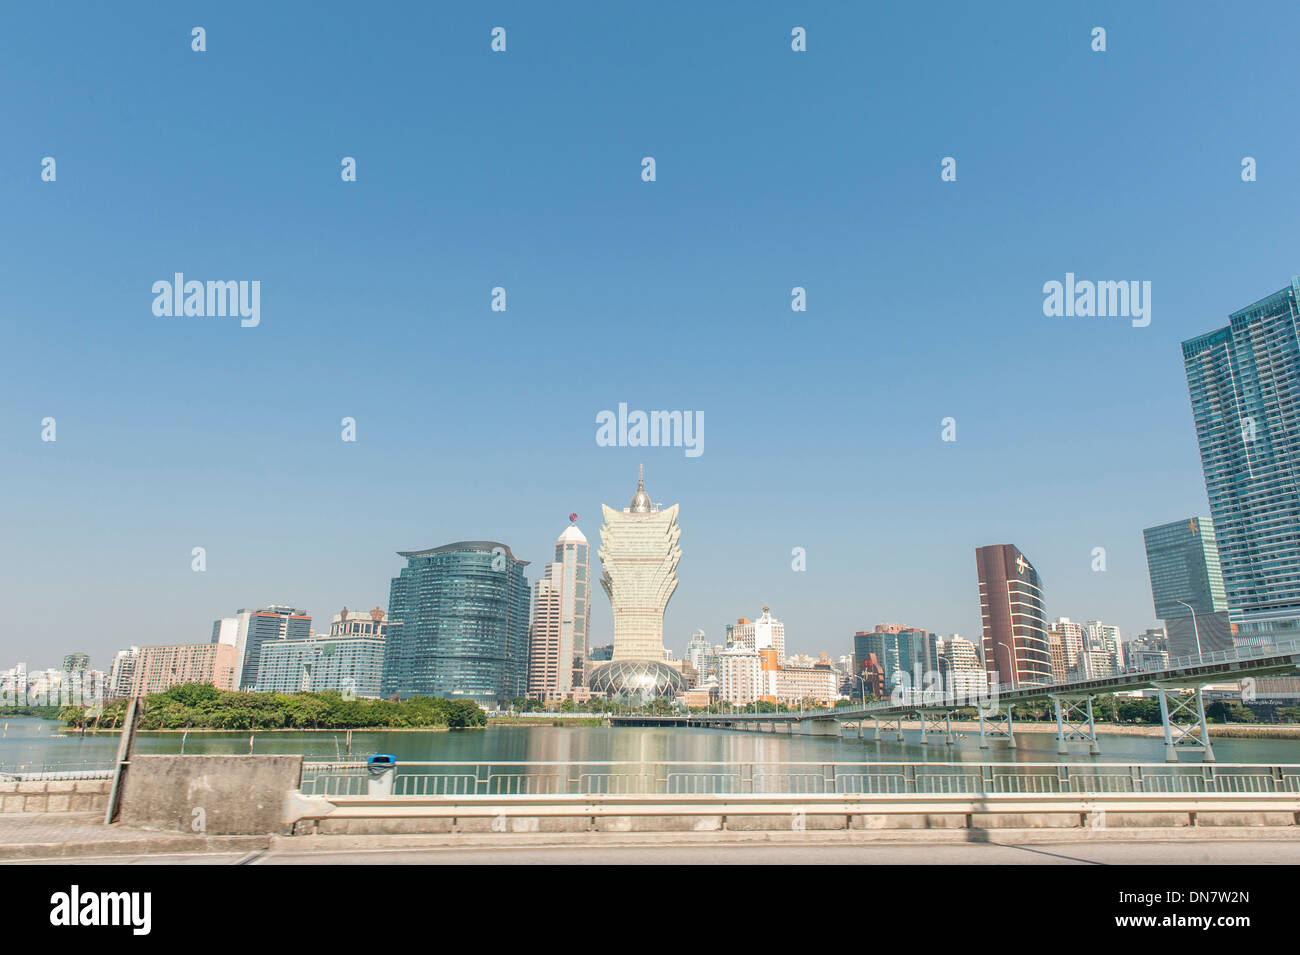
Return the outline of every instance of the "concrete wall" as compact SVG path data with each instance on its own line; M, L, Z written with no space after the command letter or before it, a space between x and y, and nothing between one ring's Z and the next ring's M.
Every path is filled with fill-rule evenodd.
M111 779L97 780L74 780L0 781L0 812L8 813L25 812L105 812Z
M1086 813L845 813L773 814L554 815L500 810L496 816L443 814L396 816L329 816L299 819L293 829L295 836L336 835L495 833L655 832L786 831L990 830L1058 829L1095 834L1108 830L1207 827L1275 827L1294 830L1297 814L1261 812L1213 813L1196 812L1107 814L1101 821ZM1262 832L1260 838L1273 837Z
M300 786L302 756L244 755L191 755L187 756L133 755L124 777L118 822L129 826L215 835L288 833L290 829L283 820L287 795Z

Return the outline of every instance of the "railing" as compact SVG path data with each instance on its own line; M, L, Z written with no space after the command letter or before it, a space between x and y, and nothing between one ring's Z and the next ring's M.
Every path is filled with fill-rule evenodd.
M786 795L1097 794L1144 793L1178 794L1295 793L1300 799L1300 765L1217 764L1023 763L784 762L731 764L712 762L444 762L399 762L393 782L392 796L695 795L758 794ZM369 792L369 775L363 763L303 763L303 795L364 796Z
M797 717L802 719L832 717L846 718L845 711L856 714L879 712L914 706L975 707L982 708L1009 693L1028 690L1045 696L1053 691L1095 682L1112 681L1122 685L1146 682L1159 678L1160 674L1176 675L1175 671L1228 663L1256 661L1269 658L1300 654L1300 639L1251 647L1238 647L1171 659L1165 667L1156 670L1126 671L1109 676L1087 677L1060 683L1029 687L1003 683L992 686L986 691L969 691L950 692L929 688L911 688L904 690L899 700L881 701L860 706L801 712ZM765 716L788 722L793 713L751 714L742 713L706 717L726 719L729 715L743 717L746 721L761 720Z
M98 779L111 777L113 773L112 764L111 760L25 760L6 765L0 765L0 781L59 780Z

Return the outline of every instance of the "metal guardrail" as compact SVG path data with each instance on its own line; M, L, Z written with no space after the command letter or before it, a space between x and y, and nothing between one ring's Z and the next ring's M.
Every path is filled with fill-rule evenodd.
M107 769L64 770L43 771L6 770L0 769L0 781L9 782L43 781L48 780L81 780L108 779L113 776L113 770Z
M932 688L912 688L905 690L897 702L891 699L853 707L804 711L798 714L799 719L835 717L853 719L845 716L845 711L870 717L873 712L882 713L904 707L967 707L982 708L1009 694L1046 696L1054 692L1065 692L1094 683L1114 683L1120 686L1153 682L1164 676L1176 680L1184 671L1236 662L1246 663L1261 661L1276 657L1300 655L1300 639L1252 647L1239 647L1171 659L1165 667L1156 670L1124 671L1108 676L1085 677L1061 683L1032 686L999 683L983 691L948 692ZM734 716L747 721L762 720L764 716L786 722L795 715L786 711L769 714L759 713L710 714L708 718L723 719ZM1232 674L1220 674L1218 682L1233 682Z
M112 758L105 760L46 760L42 759L24 760L0 766L0 781L17 781L68 779L66 780L107 778L112 775Z
M1300 798L1300 764L1241 764L1015 763L791 762L730 764L711 762L399 762L392 792L394 796L683 795L764 794L780 795L951 794L1072 794L1149 793L1171 794L1294 793ZM304 763L301 794L323 796L365 796L369 776L363 763Z

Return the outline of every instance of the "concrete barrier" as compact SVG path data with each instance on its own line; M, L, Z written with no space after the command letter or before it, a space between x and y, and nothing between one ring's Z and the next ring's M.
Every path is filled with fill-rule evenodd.
M105 811L111 779L80 780L48 780L0 781L0 813L48 813Z
M1031 795L976 797L965 795L852 797L708 796L674 797L532 796L428 797L299 797L292 803L293 834L361 835L395 833L466 833L754 831L1066 829L1085 830L1137 828L1246 827L1292 828L1300 824L1300 798L1293 794L1199 794Z
M302 756L256 755L132 755L123 780L119 821L126 826L217 835L274 834L292 831L284 816L289 794L297 790L301 783Z

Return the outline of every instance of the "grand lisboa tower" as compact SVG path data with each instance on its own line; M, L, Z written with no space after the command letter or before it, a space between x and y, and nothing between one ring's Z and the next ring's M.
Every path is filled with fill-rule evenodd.
M672 697L686 691L685 681L678 670L664 662L663 621L665 609L678 584L676 569L681 556L676 504L666 508L656 506L645 491L642 468L635 496L621 512L602 504L604 523L600 531L601 546L598 554L603 566L602 585L610 600L614 619L614 636L611 662L595 667L589 676L589 689L626 702L642 702L662 696Z

